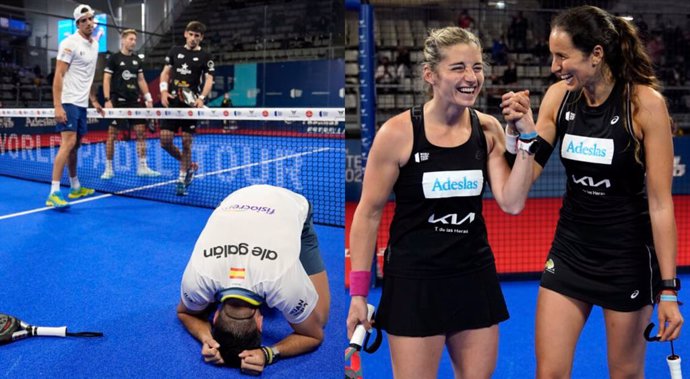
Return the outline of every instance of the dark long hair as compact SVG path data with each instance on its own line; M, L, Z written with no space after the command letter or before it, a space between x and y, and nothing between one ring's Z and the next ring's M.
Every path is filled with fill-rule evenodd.
M570 35L573 45L588 56L598 44L604 49L604 61L614 80L624 82L622 119L627 122L628 108L627 98L630 96L635 107L635 114L640 108L637 97L631 91L633 85L638 84L648 86L658 91L662 88L655 74L651 60L641 40L638 35L636 27L630 22L620 17L615 16L597 7L585 5L566 10L555 17L552 22L551 27L560 29ZM633 133L636 160L640 163L640 142ZM623 127L628 123L622 122Z

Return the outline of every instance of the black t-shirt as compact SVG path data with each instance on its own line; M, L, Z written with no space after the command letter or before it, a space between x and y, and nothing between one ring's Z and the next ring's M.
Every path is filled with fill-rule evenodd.
M143 73L143 61L136 54L126 55L118 52L108 56L104 72L111 75L110 98L115 101L119 101L134 102L138 100L139 95L138 80L137 78L139 73Z
M204 74L214 75L214 63L210 54L202 50L189 50L183 47L177 46L171 48L165 59L167 65L171 66L170 77L170 81L171 85L170 92L176 92L176 89L182 87L190 88L196 94L201 94L201 84L204 78Z

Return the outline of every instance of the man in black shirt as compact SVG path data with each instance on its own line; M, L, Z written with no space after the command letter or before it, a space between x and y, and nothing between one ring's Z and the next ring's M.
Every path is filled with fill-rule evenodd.
M137 108L141 107L139 100L139 90L143 96L147 107L152 108L152 98L143 74L143 62L134 52L137 41L137 32L133 29L126 29L121 34L121 46L120 51L109 56L104 70L103 87L106 108ZM160 176L159 172L152 170L148 167L146 155L145 120L141 119L114 119L108 130L108 138L106 144L106 168L100 179L111 179L114 175L113 165L114 143L118 133L118 129L128 130L133 123L137 138L136 147L138 158L137 175L151 177Z
M165 58L166 62L160 77L161 104L165 107L204 107L204 100L211 90L213 84L214 64L210 54L199 47L206 29L203 23L196 21L192 21L187 26L184 33L186 43L183 47L173 46ZM180 175L177 184L177 195L182 196L187 195L187 189L198 166L191 158L192 138L196 128L196 120L163 120L161 127L161 146L171 155L180 162ZM182 152L173 143L173 137L178 129L182 129ZM201 90L202 79L204 84Z

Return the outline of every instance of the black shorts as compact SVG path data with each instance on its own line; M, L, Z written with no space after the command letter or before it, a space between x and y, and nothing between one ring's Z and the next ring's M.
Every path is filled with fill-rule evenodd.
M299 259L307 274L312 275L325 271L325 266L321 256L317 237L314 229L312 220L313 216L311 202L309 205L309 212L304 224L301 236L301 249Z
M199 120L173 119L162 119L160 123L160 130L166 130L171 131L174 133L181 129L183 132L192 134L196 132L196 126ZM180 101L176 98L170 99L169 106L171 108L191 108L186 104Z
M129 118L125 119L113 119L110 126L115 127L119 130L128 130L135 125L144 125L148 122L144 119ZM113 108L144 108L138 101L120 101L114 98L112 101Z
M440 335L448 335L459 331L489 327L508 319L509 315L496 273L495 266L491 265L485 269L456 277L415 279L390 276L384 276L383 291L376 315L376 323L390 334L398 336L421 337Z
M621 249L605 251L580 243L565 243L557 238L549 254L541 279L541 286L572 298L607 309L623 312L636 311L647 305L653 304L655 295L660 288L660 275L654 249L650 246L640 246L636 251Z

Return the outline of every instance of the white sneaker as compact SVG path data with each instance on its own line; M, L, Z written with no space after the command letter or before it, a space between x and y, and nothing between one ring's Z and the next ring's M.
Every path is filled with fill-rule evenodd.
M150 177L157 177L161 175L160 172L155 171L151 169L147 166L144 167L137 170L137 176Z
M100 178L106 180L110 179L114 177L114 173L113 170L110 170L106 169L103 174L102 174Z

